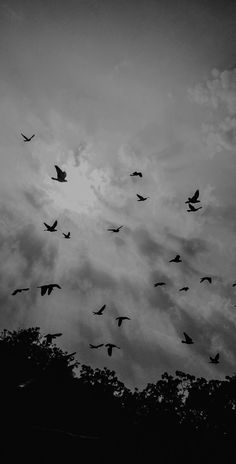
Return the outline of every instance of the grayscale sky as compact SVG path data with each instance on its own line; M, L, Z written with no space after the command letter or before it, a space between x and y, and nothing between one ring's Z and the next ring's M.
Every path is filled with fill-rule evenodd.
M142 386L157 379L165 371L171 373L180 370L209 378L222 378L235 372L236 289L231 286L236 280L236 152L236 5L234 1L187 0L175 1L94 1L7 1L0 2L0 236L0 299L1 303L0 328L15 329L22 327L40 326L42 332L64 332L57 342L63 349L77 352L77 359L83 363L113 369L128 386ZM185 200L200 188L201 211L188 214ZM109 358L105 348L90 351L89 344L113 342L122 347ZM37 285L57 282L62 288L42 297ZM58 183L50 179L55 175L55 163L67 172L68 183ZM58 219L58 232L44 232L44 221L50 224ZM196 343L190 347L181 343L184 330L192 337ZM119 315L127 315L132 319L118 329L115 318ZM219 366L209 365L209 355L221 354ZM28 286L31 292L11 296L15 288ZM104 304L108 305L102 318L92 314ZM20 133L36 135L30 143L24 143ZM213 284L199 283L203 275L213 276ZM179 264L168 263L178 252L184 261ZM106 228L124 225L118 234L109 233ZM142 171L143 179L129 177L134 170ZM137 202L136 193L151 197L145 202ZM153 288L156 281L166 281L166 288ZM186 284L191 289L185 293L177 291ZM61 232L69 232L72 238L66 241Z

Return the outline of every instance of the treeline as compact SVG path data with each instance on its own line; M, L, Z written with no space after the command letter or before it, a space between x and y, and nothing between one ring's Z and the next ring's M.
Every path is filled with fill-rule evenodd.
M140 446L140 443L149 444L158 442L160 446L168 442L182 440L209 440L234 439L236 428L236 375L220 380L208 380L177 371L175 376L164 373L156 383L150 383L142 390L131 391L117 377L115 372L107 369L93 369L89 366L83 364L75 375L75 370L79 365L72 354L63 351L54 344L47 342L37 327L13 332L3 331L0 337L1 398L2 402L1 413L2 435L8 444L10 437L31 437L31 442L40 437L40 444L47 437L50 443L59 443L64 440L78 440L81 446L81 440L95 450L102 446L98 443L128 443L132 447Z

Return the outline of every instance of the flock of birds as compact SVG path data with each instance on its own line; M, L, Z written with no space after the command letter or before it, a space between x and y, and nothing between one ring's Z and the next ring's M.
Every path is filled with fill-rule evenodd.
M196 212L202 208L202 206L196 207L193 205L200 203L199 196L199 190L196 190L192 197L189 197L185 204L188 204L187 212ZM102 343L95 345L90 343L89 345L91 349L97 349L106 346L108 354L110 357L114 348L120 349L121 348L112 343ZM36 287L41 289L41 295L43 296L47 294L50 295L55 288L61 289L61 286L57 284L47 284ZM66 172L61 170L59 166L55 165L57 177L51 177L52 180L60 182L67 182L66 178L67 174ZM56 219L52 225L45 223L44 224L46 228L45 231L52 232L57 232L57 221ZM55 334L49 334L45 335L46 341L47 344L51 344L54 339L62 335L60 332ZM181 342L189 345L194 343L191 337L185 332L183 332L184 338ZM117 322L119 328L125 320L130 320L130 317L126 316L119 316L115 318ZM214 357L209 356L210 363L218 364L220 355L218 352ZM97 316L102 316L107 304L105 304L97 311L93 311L93 314ZM31 288L16 288L12 294L13 296L22 292L29 291ZM180 263L183 261L178 253L176 256L169 261L171 263ZM208 276L205 276L200 279L200 283L207 282L212 285L212 277ZM122 225L116 228L110 228L106 230L115 233L119 233L124 226ZM138 177L142 178L143 176L142 172L135 171L129 175L132 177ZM21 133L24 142L30 142L35 135L28 137ZM149 197L145 197L136 193L137 201L146 201ZM153 287L161 287L166 285L166 282L156 282ZM187 285L179 289L179 291L187 292L189 288ZM70 231L67 234L63 233L65 239L71 239ZM236 286L236 282L232 286ZM74 353L68 356L74 355Z

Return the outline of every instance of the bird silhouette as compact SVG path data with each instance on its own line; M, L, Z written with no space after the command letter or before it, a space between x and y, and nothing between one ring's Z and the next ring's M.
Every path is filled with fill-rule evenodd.
M219 363L219 356L220 356L218 352L215 357L211 357L210 355L209 359L210 357L210 363L217 364Z
M118 316L120 317L116 317L116 319L118 322L118 327L120 327L123 321L126 320L130 320L130 318L125 316Z
M107 351L108 351L108 355L111 356L112 354L113 347L114 348L120 349L121 348L117 346L114 344L108 343L104 346L108 348Z
M203 281L208 281L210 285L212 282L212 278L210 277L203 277L200 279L200 283L205 282Z
M102 315L104 310L105 310L106 306L106 304L102 306L97 312L93 311L93 314L98 315Z
M172 259L168 262L172 262L179 263L183 261L180 259L180 255L177 254L175 257L175 258Z
M184 286L186 287L182 287L182 288L178 290L181 291L185 291L185 292L189 290L189 287L188 286Z
M186 340L182 340L182 343L188 344L192 344L194 343L191 337L188 336L187 333L183 332L185 339Z
M236 285L236 283L234 283L233 282L232 287L235 287Z
M67 234L63 233L65 239L70 239L71 238L70 233L69 231Z
M116 229L114 228L106 229L109 231L116 233L118 233L123 226L124 225L120 226Z
M135 195L139 198L138 199L137 201L144 201L148 199L149 198L151 197L144 197L138 194Z
M54 334L48 334L43 337L47 339L46 340L47 344L51 344L53 339L57 338L58 337L62 336L62 333L58 333Z
M57 173L57 178L53 177L51 177L51 179L61 182L66 182L68 181L64 178L66 178L67 174L66 172L61 170L56 164L55 166Z
M135 171L131 174L129 175L132 176L139 176L141 178L142 177L142 173L140 172Z
M167 284L164 282L158 282L154 284L154 287L163 286Z
M55 220L55 221L51 226L44 222L44 224L46 228L46 229L43 230L51 232L56 232L57 230L56 228L57 224L57 220Z
M26 137L22 132L21 134L24 139L24 142L30 142L35 135L34 133L30 138Z
M30 289L28 288L22 288L20 289L15 289L12 293L13 296L17 294L18 293L22 292L23 291L27 291Z
M44 296L47 291L49 296L52 292L54 288L58 288L61 289L61 286L57 284L48 284L46 285L39 286L36 288L41 288L41 295Z
M90 344L89 345L91 349L97 349L105 345L103 344L96 345Z
M192 197L188 197L188 200L184 203L199 203L200 201L199 199L198 201L199 194L199 190L196 190L196 191Z
M187 212L195 212L202 208L202 206L199 206L201 207L195 208L190 202L189 205L189 209L187 209Z

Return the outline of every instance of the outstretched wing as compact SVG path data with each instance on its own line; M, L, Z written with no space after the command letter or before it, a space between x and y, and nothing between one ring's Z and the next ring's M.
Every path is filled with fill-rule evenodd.
M46 285L44 286L38 287L41 288L41 294L42 296L45 295L48 287Z
M17 293L21 291L18 289L17 289L13 291L12 294L13 296L17 294Z
M183 332L183 333L185 337L186 342L188 342L192 341L192 338L187 335L187 333Z
M63 171L56 165L55 166L57 173L58 177L61 177L63 175Z
M55 220L55 221L51 227L53 229L55 229L57 225L57 220Z
M25 141L28 141L28 139L22 132L21 134Z
M189 209L192 211L196 211L196 209L190 202L189 204Z
M192 197L192 201L194 202L198 199L199 195L199 190L196 190L196 191Z
M215 357L215 361L218 361L219 360L219 356L220 356L218 352Z
M35 135L34 133L30 138L31 141L32 139Z
M137 194L136 194L139 199L142 200L143 198L141 195Z

